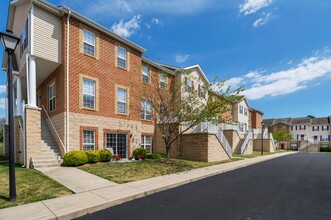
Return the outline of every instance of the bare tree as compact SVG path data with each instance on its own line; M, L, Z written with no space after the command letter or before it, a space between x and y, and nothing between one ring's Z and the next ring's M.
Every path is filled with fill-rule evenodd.
M207 85L198 78L194 78L191 74L182 70L177 70L175 74L171 75L168 71L161 71L159 70L144 80L149 83L143 84L140 82L133 82L133 86L139 90L139 97L134 97L142 100L142 104L141 108L132 110L141 112L142 119L152 120L161 132L166 147L167 163L170 161L170 151L172 144L178 140L186 132L202 122L208 121L217 124L224 122L228 122L228 118L224 117L224 113L230 110L233 102L241 100L242 96L239 95L243 88L230 92L230 88L223 89L224 85L224 81L219 81L215 80L212 84ZM196 85L188 86L188 80L194 81ZM199 83L199 88L196 87ZM216 89L218 91L212 91Z

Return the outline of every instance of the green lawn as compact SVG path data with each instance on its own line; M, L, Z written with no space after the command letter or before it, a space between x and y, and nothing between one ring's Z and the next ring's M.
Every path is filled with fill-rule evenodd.
M233 155L233 157L248 158L254 158L260 156L261 156L261 151L253 151L253 154L243 155ZM263 156L274 154L283 153L288 151L282 150L279 151L273 152L263 152Z
M21 168L20 166L16 166L16 178L17 202L9 202L9 183L8 164L0 164L0 209L29 203L43 200L57 197L65 195L72 194L72 192L63 186L53 180L49 178L37 171L32 169Z
M163 175L176 173L179 172L208 166L225 163L237 160L241 160L241 158L233 158L225 161L209 163L175 159L172 159L170 164L166 164L164 159L158 160L146 160L137 162L123 163L111 163L103 164L105 163L94 164L90 165L90 164L79 167L80 169L93 174L117 183L125 183L139 180Z

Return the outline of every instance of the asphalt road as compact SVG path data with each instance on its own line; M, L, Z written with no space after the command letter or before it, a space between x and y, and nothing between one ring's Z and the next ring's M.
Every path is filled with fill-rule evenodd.
M195 182L169 190L158 193L120 205L82 217L81 219L132 219L137 220L158 219L197 219L201 220L206 219L242 219L246 220L261 219L331 219L331 155L297 153L293 155L286 156L259 164L226 173Z

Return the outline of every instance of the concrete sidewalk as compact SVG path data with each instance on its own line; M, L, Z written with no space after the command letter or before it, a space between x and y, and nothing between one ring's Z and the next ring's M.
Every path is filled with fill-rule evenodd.
M269 160L292 154L297 152L289 152L242 160L193 170L142 180L124 184L120 184L89 191L76 194L38 202L20 206L0 210L0 220L5 219L70 219L94 212L129 201L158 192L172 188L198 180L240 168L263 162Z
M66 187L75 193L79 193L93 190L101 188L113 186L118 184L99 177L81 170L76 168L70 167L51 167L49 168L37 168L37 170L48 176Z

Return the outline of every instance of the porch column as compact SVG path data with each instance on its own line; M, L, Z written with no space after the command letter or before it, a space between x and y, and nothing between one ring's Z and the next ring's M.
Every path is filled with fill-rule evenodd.
M17 116L21 116L22 114L23 107L22 104L22 92L21 77L19 76L17 76L16 81L16 85L17 101L17 106L16 113L17 111Z
M28 104L30 107L37 107L36 96L36 67L35 56L31 55L29 59L29 68L28 79L29 77L28 86L28 91L29 95Z

